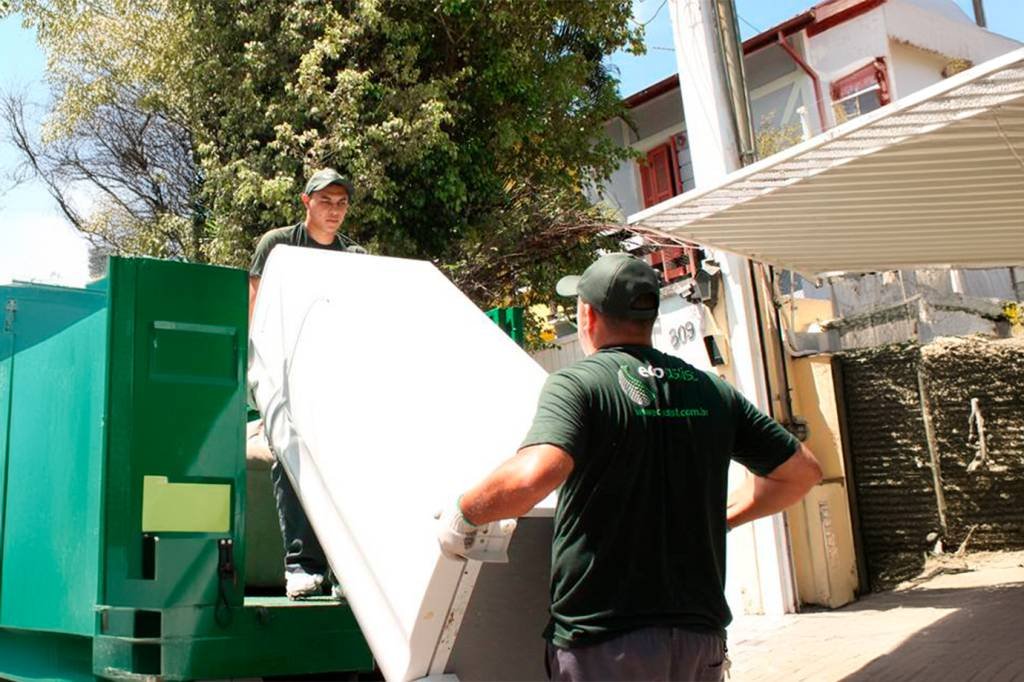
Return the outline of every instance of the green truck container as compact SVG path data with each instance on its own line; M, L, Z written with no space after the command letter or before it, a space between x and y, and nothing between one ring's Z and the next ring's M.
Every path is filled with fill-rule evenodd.
M288 602L286 598L245 596L245 469L246 274L241 270L154 260L111 258L108 277L83 289L18 284L0 287L3 322L0 338L0 677L7 679L204 679L372 670L372 656L347 605L330 601Z

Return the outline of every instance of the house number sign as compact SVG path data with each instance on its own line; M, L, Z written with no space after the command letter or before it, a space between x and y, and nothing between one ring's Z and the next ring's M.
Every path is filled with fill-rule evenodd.
M678 348L682 345L694 341L697 337L697 332L693 321L688 321L669 330L669 340L673 348Z

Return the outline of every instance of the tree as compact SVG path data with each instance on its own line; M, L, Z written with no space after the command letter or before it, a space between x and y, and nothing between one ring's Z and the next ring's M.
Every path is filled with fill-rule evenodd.
M46 142L35 138L26 119L27 104L22 97L8 93L0 101L0 116L8 123L9 139L22 154L22 172L41 178L67 220L104 252L131 253L204 261L199 239L202 227L192 220L192 196L197 177L188 131L154 112L146 112L120 92L118 98L101 105L80 120L66 134ZM74 200L74 193L87 193L94 198L91 208L85 209Z
M614 221L583 200L582 188L605 179L627 154L603 134L603 122L624 113L614 79L601 60L624 45L639 50L640 30L630 26L630 0L561 1L543 0L355 0L315 3L298 0L245 0L228 4L205 0L141 0L137 3L52 1L13 3L34 26L50 55L51 79L59 101L49 127L57 140L119 100L185 133L194 165L188 200L171 211L193 230L185 256L244 266L256 238L268 228L295 221L303 178L314 168L330 165L353 177L358 193L345 228L378 253L433 259L483 306L547 299L555 274L589 259L596 235Z
M195 217L199 170L187 113L160 95L184 90L176 70L161 58L182 47L183 35L162 25L168 6L160 1L78 3L59 0L55 2L8 2L0 7L0 16L21 11L26 24L36 29L39 41L48 55L47 76L54 104L39 136L26 117L32 106L22 96L7 92L0 101L0 115L7 124L9 140L21 151L23 164L15 173L15 182L31 175L43 180L68 221L90 238L97 251L205 260L201 246L204 227ZM89 209L74 200L75 195L89 197Z

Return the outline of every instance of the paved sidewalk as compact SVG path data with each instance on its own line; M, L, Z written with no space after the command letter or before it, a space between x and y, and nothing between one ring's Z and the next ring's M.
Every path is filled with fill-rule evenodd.
M729 629L732 682L812 681L923 680L985 681L1024 680L1024 552L982 553L967 557L968 572L937 575L915 586L886 593L871 594L841 609L777 617L742 616Z

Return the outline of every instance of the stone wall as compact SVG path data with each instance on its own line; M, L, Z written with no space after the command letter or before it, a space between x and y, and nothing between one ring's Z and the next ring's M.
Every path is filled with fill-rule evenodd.
M938 448L940 452L943 489L947 506L948 539L960 544L974 526L969 545L972 549L1024 548L1024 341L1013 339L989 341L973 338L945 340L922 347L927 392L933 416ZM988 464L969 470L970 463L980 455L977 438L970 438L971 398L978 398L986 434Z
M971 339L943 339L924 346L904 345L854 351L841 354L852 474L858 502L862 544L872 589L884 589L918 573L925 553L933 549L938 537L947 551L954 551L970 532L970 549L1024 549L1024 401L1024 342L1018 339L991 340ZM919 390L919 371L928 397L945 507L945 532L942 526ZM978 398L985 424L989 464L967 471L978 452L977 442L969 442L971 398Z

